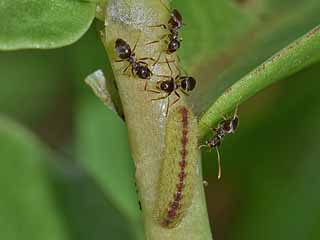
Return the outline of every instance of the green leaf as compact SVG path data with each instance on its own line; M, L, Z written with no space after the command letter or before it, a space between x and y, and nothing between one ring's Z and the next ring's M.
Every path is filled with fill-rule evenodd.
M79 166L79 162L70 162L65 160L60 162L59 168L55 168L52 176L56 190L60 207L63 211L65 217L68 224L70 234L72 239L83 240L98 240L106 236L106 238L114 240L121 240L125 239L130 240L136 239L133 234L130 223L107 198L105 194L93 178L85 173Z
M95 3L83 1L75 0L2 0L0 4L0 50L10 50L31 48L42 49L62 47L70 44L78 40L88 29L95 15Z
M22 121L26 121L34 126L39 125L40 120L45 119L46 114L50 113L55 110L55 106L63 97L65 102L68 89L71 83L68 74L67 67L64 61L66 58L61 49L49 52L39 51L13 51L0 53L0 106L1 112L11 116ZM20 107L23 101L23 108Z
M1 116L0 121L0 185L1 192L0 203L0 239L13 240L22 239L29 240L61 240L68 239L64 225L64 221L57 208L47 174L47 170L45 166L46 161L50 158L47 151L45 151L32 134Z
M217 100L207 112L200 118L200 133L203 138L209 130L208 126L214 126L221 118L225 114L247 99L276 81L283 79L320 60L320 27L317 27L272 57L253 71L248 74L233 85L220 97Z
M78 108L77 121L77 155L82 164L87 171L95 180L110 200L121 212L125 216L131 221L138 222L140 218L140 214L134 176L134 166L133 161L130 156L130 152L127 140L127 133L124 124L118 116L106 107L96 98L92 96L85 101L81 101Z
M237 206L231 217L232 224L228 225L228 239L248 240L259 239L270 239L276 236L282 239L319 239L320 234L319 223L320 210L319 208L320 194L318 190L320 183L318 171L320 164L318 160L320 155L319 142L320 130L319 126L320 114L319 110L320 98L318 91L320 86L319 77L320 62L311 67L297 74L269 89L263 94L259 94L254 101L247 102L241 112L241 125L236 134L227 138L223 145L221 150L224 162L224 179L227 183L225 187L227 192L231 186L233 194L226 202L232 201L229 206ZM304 87L306 78L308 87ZM287 98L283 95L294 96Z
M172 4L180 10L186 25L182 30L183 42L179 51L180 58L185 68L198 80L198 85L189 99L192 103L194 111L200 115L231 85L280 50L319 24L320 20L320 5L318 0L308 0L304 1L294 0L287 0L283 1L269 0L254 1L248 0L232 0L228 1L210 0L203 0L200 5L197 1L174 0Z

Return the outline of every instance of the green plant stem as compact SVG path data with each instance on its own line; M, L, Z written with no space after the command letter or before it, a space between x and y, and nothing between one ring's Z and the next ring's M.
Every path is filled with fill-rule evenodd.
M165 146L164 141L164 136L167 117L165 116L167 99L155 101L150 100L164 95L144 91L144 87L145 81L136 77L131 76L130 71L130 67L125 75L122 70L127 66L127 62L120 63L114 62L118 58L115 53L115 42L117 38L121 38L128 42L132 48L137 43L135 51L137 58L149 57L157 58L159 54L165 47L164 43L158 43L151 45L146 45L146 43L159 39L166 31L160 28L151 28L149 26L167 22L169 17L167 10L162 6L160 1L156 0L132 0L128 1L122 0L109 0L107 5L105 25L106 29L103 37L103 41L107 52L111 62L123 106L126 122L128 129L130 145L136 168L136 177L140 200L142 205L142 209L146 239L151 240L161 240L165 239L180 240L178 239L207 240L212 239L209 225L204 193L201 173L197 176L193 202L181 224L173 229L162 228L155 218L154 213L154 207L158 189L158 181L160 170L161 157ZM152 70L155 74L170 75L167 64L158 63ZM148 89L154 89L157 81L164 78L153 76L148 85ZM183 96L175 106L187 105ZM173 67L174 75L177 75L177 70ZM176 58L174 54L169 56L171 59ZM151 65L153 62L146 60ZM201 170L200 164L197 169ZM174 95L170 100L173 101ZM200 159L200 152L198 156Z
M318 26L305 35L288 46L273 56L254 70L249 73L226 90L200 119L200 137L203 138L207 135L210 130L207 126L215 126L225 113L226 114L232 110L238 105L273 83L277 81L285 78L320 60L320 26Z

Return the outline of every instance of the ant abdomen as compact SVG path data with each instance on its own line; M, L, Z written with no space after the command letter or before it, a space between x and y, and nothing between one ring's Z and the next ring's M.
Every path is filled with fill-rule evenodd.
M196 80L192 77L186 77L182 78L181 84L181 88L186 91L188 91L188 92L193 90L195 88L196 84Z

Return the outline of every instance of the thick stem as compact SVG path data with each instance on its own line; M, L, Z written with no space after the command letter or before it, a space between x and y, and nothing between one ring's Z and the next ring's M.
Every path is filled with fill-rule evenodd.
M121 38L128 42L132 48L138 40L137 46L135 51L137 58L151 57L156 58L165 47L164 43L158 43L150 45L145 44L158 39L167 32L160 28L151 28L150 26L168 22L169 14L159 0L132 0L128 1L122 0L109 0L106 12L106 30L104 38L104 43L113 68L121 99L123 106L129 134L129 140L136 169L136 179L143 211L146 239L154 240L173 239L185 239L200 240L212 239L208 219L202 181L200 160L198 168L201 172L196 176L195 183L196 182L192 204L182 222L176 227L172 229L168 229L161 227L159 223L155 220L154 209L158 188L158 181L162 154L165 147L164 140L164 136L167 118L165 115L166 109L167 99L155 101L150 100L159 97L159 94L144 91L145 80L130 76L130 67L127 74L123 74L122 70L126 67L127 63L115 63L116 57L114 47L117 38ZM152 70L155 74L170 75L168 65L159 63ZM154 88L157 81L162 79L154 76L149 82L149 88ZM175 106L187 105L183 96ZM169 59L175 59L175 55L170 55ZM177 75L177 70L173 67L174 75ZM198 161L200 158L200 154L198 151L197 155ZM174 95L169 100L174 101Z

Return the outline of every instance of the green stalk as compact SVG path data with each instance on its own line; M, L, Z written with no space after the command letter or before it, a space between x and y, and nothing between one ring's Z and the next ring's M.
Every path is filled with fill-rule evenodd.
M226 114L235 108L240 104L256 94L260 91L277 81L285 78L311 65L320 60L320 26L318 26L273 56L254 70L245 76L234 84L224 92L201 118L200 121L200 137L203 138L210 132L209 126L214 126L221 120L222 116Z
M158 181L160 170L161 156L165 147L164 140L164 136L167 117L165 116L167 99L155 101L151 101L151 99L158 98L159 94L144 91L144 87L145 81L136 77L130 76L130 67L127 74L123 74L123 69L127 66L127 62L121 63L115 63L117 58L114 48L116 39L121 38L128 42L132 48L137 41L137 46L135 51L137 58L148 57L157 58L159 54L165 47L164 43L158 43L151 45L145 45L149 42L160 39L163 34L168 33L160 28L151 28L150 26L168 22L169 14L159 0L109 0L107 6L105 20L105 30L103 41L114 72L115 77L122 103L129 135L129 140L132 153L136 168L136 178L142 209L146 239L155 240L171 239L174 240L184 239L201 240L207 240L212 239L208 219L201 174L197 176L193 202L181 224L172 229L168 229L161 227L154 217L154 206L158 189ZM167 64L158 63L153 70L154 73L164 75L171 75ZM157 80L162 79L155 76L149 82L149 88L154 89ZM175 106L187 105L183 96ZM174 54L169 56L170 59L176 59ZM178 73L173 66L174 76ZM200 170L202 166L198 166Z

